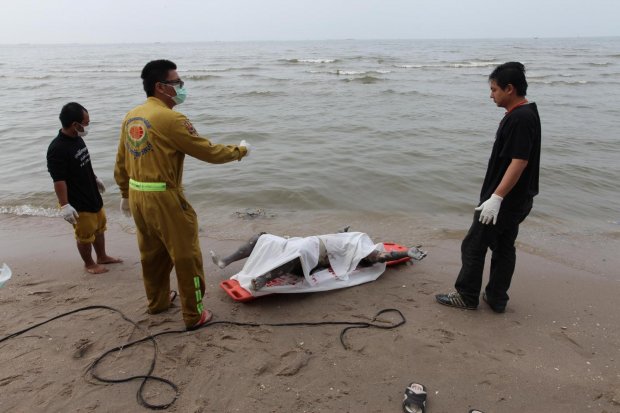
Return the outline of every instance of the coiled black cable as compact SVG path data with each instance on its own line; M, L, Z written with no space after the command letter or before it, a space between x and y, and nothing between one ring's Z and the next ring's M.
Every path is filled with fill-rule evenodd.
M118 313L124 319L146 334L143 338L107 350L93 361L86 371L95 379L104 383L121 383L136 380L142 381L136 395L139 404L153 410L163 410L171 406L178 398L180 394L176 384L167 379L152 375L155 368L157 356L157 342L155 338L163 335L187 333L189 330L168 330L153 334L149 334L135 322L129 318L121 311L112 307L101 305L92 305L66 312L34 325L6 336L0 339L0 344L50 322L79 312L97 309L103 309ZM118 379L102 377L95 372L96 368L108 355L147 341L152 343L154 352L148 372L144 375L139 375ZM394 329L406 323L404 315L397 309L389 308L378 311L370 322L329 321L315 322L269 323L256 323L225 321L212 321L193 331L197 331L205 327L223 324L252 327L269 326L274 327L297 326L347 325L340 333L340 341L345 349L349 348L344 339L347 331L356 328ZM148 380L154 381L168 385L175 393L172 400L167 403L159 404L152 404L144 399L143 392ZM377 317L386 313L397 313L401 320L392 324L375 324Z

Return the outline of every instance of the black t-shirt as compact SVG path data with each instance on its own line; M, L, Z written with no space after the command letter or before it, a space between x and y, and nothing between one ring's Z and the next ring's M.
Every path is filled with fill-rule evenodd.
M83 139L79 136L73 137L68 136L59 131L58 136L49 144L47 155L47 164L48 170L54 182L65 181L67 186L69 203L79 212L97 212L103 207L103 202L97 187L95 175L91 163L90 155Z
M528 160L528 164L516 184L504 199L500 210L519 212L529 210L534 196L539 193L539 175L541 136L541 127L539 114L535 103L529 103L516 108L504 116L499 126L481 192L480 203L489 199L499 185L512 159Z

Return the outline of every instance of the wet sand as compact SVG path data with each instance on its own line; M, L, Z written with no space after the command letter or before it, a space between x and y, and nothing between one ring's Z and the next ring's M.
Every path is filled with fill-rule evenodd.
M267 296L245 304L232 301L217 285L242 267L238 262L221 271L209 261L208 250L227 253L258 229L273 233L293 225L275 219L252 223L233 237L202 231L201 244L207 277L207 305L218 320L277 323L304 321L369 321L378 310L395 307L403 313L408 323L394 330L362 329L347 332L348 350L339 343L340 326L296 327L245 327L217 325L194 332L159 337L155 374L179 385L179 396L169 412L400 412L404 387L413 381L425 384L429 392L427 412L465 412L474 407L486 412L620 412L620 281L613 269L620 268L620 256L597 250L582 261L563 244L544 239L545 250L529 244L520 245L509 305L506 314L494 314L483 302L477 311L454 310L435 303L433 294L450 291L460 264L459 247L463 232L443 233L420 240L429 254L423 262L391 268L375 282L343 290L315 294ZM135 234L119 223L111 223L106 234L108 254L125 259L123 264L108 265L110 272L99 275L86 274L78 255L70 228L62 219L0 215L0 262L7 262L14 275L0 291L0 338L64 312L91 305L105 305L119 309L150 333L183 328L178 305L162 315L147 315ZM0 412L91 412L148 411L135 402L139 382L104 384L93 381L86 372L89 365L106 350L143 336L142 332L108 310L89 310L57 320L0 344ZM145 374L153 354L152 345L146 344L113 354L97 371L105 377L116 378ZM392 241L405 243L414 241L408 228L388 227L369 234L375 240L392 230ZM145 394L152 403L166 403L174 393L160 384L148 385ZM367 231L358 222L353 229Z

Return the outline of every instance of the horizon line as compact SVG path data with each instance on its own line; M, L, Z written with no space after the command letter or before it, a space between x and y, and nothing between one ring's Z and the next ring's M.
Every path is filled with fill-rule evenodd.
M620 35L589 35L587 36L547 36L513 37L491 37L435 38L430 37L426 38L336 38L314 39L300 39L278 40L273 39L251 40L189 40L134 42L40 42L28 42L8 43L0 42L0 46L52 46L85 45L128 45L179 44L206 43L245 43L304 42L352 41L444 41L493 40L542 40L565 39L602 39L619 38Z

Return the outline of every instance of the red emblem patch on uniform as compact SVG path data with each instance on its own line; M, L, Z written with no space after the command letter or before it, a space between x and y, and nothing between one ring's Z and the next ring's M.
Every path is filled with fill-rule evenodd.
M129 128L129 134L133 140L140 140L144 135L144 130L142 126L143 125L134 125Z
M189 120L185 120L184 123L184 125L188 132L193 136L199 136L196 130L192 124Z

